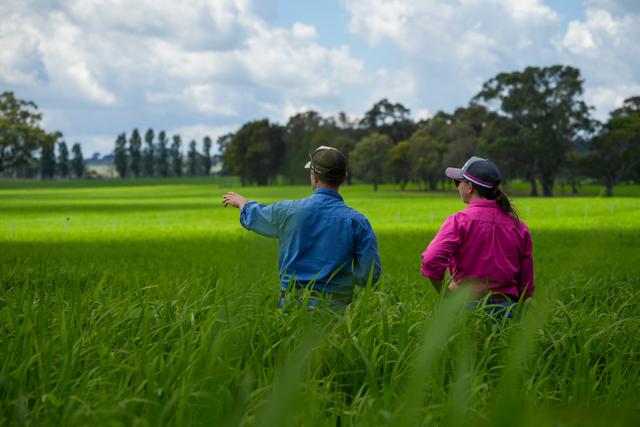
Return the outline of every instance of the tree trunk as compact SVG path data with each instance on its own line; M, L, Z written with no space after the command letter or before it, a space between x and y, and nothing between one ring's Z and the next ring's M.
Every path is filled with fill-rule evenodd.
M613 195L613 190L614 184L612 180L607 180L606 184L605 182L606 188L606 196L608 197L612 197Z
M544 197L552 197L553 195L554 180L551 178L543 178L542 180L543 194Z
M531 185L530 196L535 197L539 196L538 195L538 191L537 182L535 175L531 175L529 178L530 184Z

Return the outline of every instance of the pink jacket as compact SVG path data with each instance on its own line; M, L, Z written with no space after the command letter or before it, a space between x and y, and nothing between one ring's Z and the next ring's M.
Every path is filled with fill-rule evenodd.
M422 254L422 275L440 281L444 276L446 268L449 268L452 279L457 283L472 281L487 285L486 289L518 299L523 292L525 300L533 295L535 286L531 235L523 221L516 222L512 216L500 210L496 202L491 200L475 200L470 202L467 208L447 218L435 237Z

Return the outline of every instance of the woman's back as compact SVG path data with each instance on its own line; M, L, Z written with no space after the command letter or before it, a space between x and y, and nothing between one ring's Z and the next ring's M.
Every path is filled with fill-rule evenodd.
M446 269L449 268L452 279L451 289L460 285L471 284L483 295L490 291L508 296L510 300L531 297L534 291L534 278L531 235L526 225L518 219L518 215L507 197L500 188L501 177L498 169L490 160L472 156L462 168L446 168L445 175L453 180L464 203L468 204L467 208L449 217L422 255L422 274L430 278L436 289L440 289Z
M443 260L448 252L449 256L448 264L453 281L459 284L469 282L475 283L483 293L489 290L518 299L526 288L525 299L533 294L533 270L531 237L526 225L500 209L494 200L474 200L464 210L453 215L446 221L437 237L431 243L423 255L423 274L427 275L434 260ZM447 266L446 262L439 267Z

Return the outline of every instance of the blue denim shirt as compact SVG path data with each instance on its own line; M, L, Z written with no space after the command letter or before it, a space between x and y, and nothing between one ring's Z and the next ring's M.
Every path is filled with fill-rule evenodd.
M252 201L245 204L240 215L240 223L247 229L267 237L279 239L278 257L279 271L282 290L286 290L293 279L298 287L304 287L313 281L313 289L333 295L342 299L351 300L354 284L365 285L372 273L372 282L377 282L381 274L381 268L376 237L369 222L361 213L347 206L338 192L325 188L318 188L310 197L300 200L281 201L270 205L265 205Z

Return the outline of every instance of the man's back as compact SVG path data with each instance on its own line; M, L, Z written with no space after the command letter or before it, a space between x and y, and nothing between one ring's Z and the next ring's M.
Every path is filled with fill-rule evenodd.
M368 221L363 215L346 205L338 192L325 188L317 188L313 195L303 200L278 202L267 206L252 202L247 203L242 210L240 220L244 227L265 236L279 239L279 249L278 260L282 289L287 289L293 280L299 288L311 283L316 291L324 292L345 299L351 299L354 282L365 285L371 272L373 281L378 281L381 271L376 238Z

